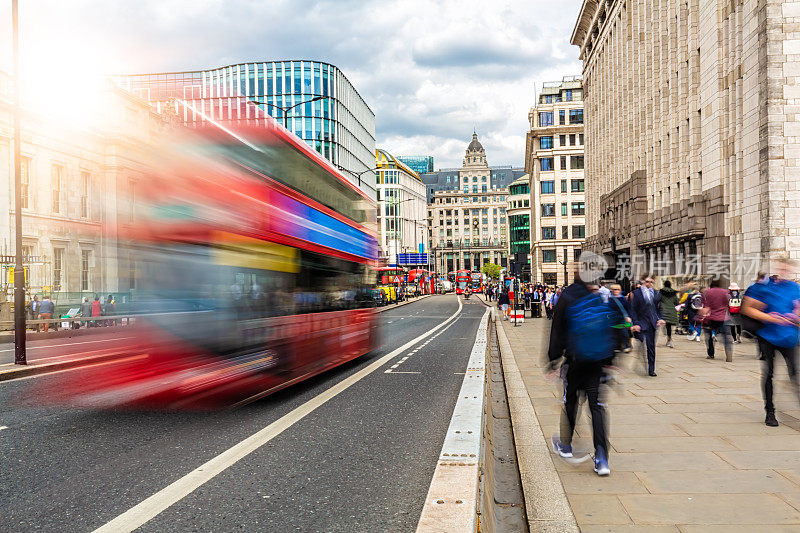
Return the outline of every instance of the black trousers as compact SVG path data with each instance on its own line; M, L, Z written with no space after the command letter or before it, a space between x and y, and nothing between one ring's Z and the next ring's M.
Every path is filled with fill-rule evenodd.
M579 367L570 364L562 375L564 383L564 409L561 419L560 441L565 445L571 445L576 423L579 404L579 393L583 392L586 396L591 415L593 436L593 444L596 451L600 446L608 454L604 407L600 400L600 386L603 373L602 367L598 365Z
M646 330L641 330L638 334L638 339L645 345L648 373L651 373L655 372L655 339L656 331L654 330L648 329Z
M775 352L778 351L784 358L786 362L788 374L791 382L796 392L800 391L798 386L797 367L797 354L796 347L782 347L776 346L758 336L759 350L763 358L762 369L762 385L766 412L774 412L773 393L773 383Z

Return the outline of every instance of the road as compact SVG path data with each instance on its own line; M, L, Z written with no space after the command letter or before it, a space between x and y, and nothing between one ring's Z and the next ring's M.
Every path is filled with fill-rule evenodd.
M381 313L384 346L353 362L240 409L210 414L94 411L39 406L24 394L34 380L59 380L58 374L0 383L0 445L0 528L9 530L92 531L126 512L232 447L309 402L321 397L396 349L457 314L452 321L432 335L407 348L233 464L225 464L220 472L194 491L166 491L176 502L142 525L141 531L185 530L411 531L415 529L452 413L484 306L473 297L460 311L455 295L432 297Z

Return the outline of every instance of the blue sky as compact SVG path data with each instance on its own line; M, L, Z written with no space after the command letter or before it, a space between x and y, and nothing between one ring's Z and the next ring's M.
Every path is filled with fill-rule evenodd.
M437 167L458 166L475 127L485 148L490 164L522 165L528 112L542 83L581 73L576 49L568 43L581 2L577 0L513 0L493 2L466 0L421 1L289 0L21 0L23 56L28 67L41 72L54 64L78 77L88 68L109 73L124 73L196 69L254 60L293 59L320 59L342 68L375 113L377 145L397 155L408 154L434 155ZM8 71L10 52L10 0L0 0L0 67Z

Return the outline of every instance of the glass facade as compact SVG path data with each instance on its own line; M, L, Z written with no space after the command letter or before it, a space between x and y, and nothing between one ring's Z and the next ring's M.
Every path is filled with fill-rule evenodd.
M509 221L509 228L510 250L511 254L520 253L530 254L530 214L521 214L519 215L511 215L508 217Z
M426 173L434 171L434 162L432 156L396 156L397 159L408 166L413 170L419 174Z
M272 61L240 64L202 71L117 76L116 81L120 86L154 104L159 112L166 109L172 99L182 99L187 103L180 112L185 123L189 124L211 120L219 122L243 121L256 125L268 115L276 119L334 165L345 170L344 174L356 184L359 180L352 174L364 171L360 179L362 189L375 198L375 173L368 170L374 167L375 139L374 114L349 81L336 66L316 61Z

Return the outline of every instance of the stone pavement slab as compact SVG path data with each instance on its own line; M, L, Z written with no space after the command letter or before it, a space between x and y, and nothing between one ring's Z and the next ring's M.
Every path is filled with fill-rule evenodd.
M761 370L753 342L735 345L734 362L705 359L705 344L674 337L675 349L665 348L663 336L657 345L656 378L645 377L638 342L631 354L624 354L616 363L621 369L617 384L605 397L608 407L611 476L602 479L594 474L591 461L571 466L550 453L545 460L539 447L531 463L541 461L556 471L577 523L583 532L617 531L746 532L800 532L800 403L787 378L784 363L777 363L775 400L780 427L766 427L760 389ZM502 322L524 389L538 420L536 437L548 439L558 431L561 409L560 381L549 382L544 378L545 356L543 350L550 332L547 319L531 319L518 327ZM591 448L591 421L585 405L579 416L575 446ZM529 438L531 433L514 422L515 439ZM524 491L536 490L529 477L523 479ZM550 483L547 490L559 490Z

